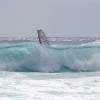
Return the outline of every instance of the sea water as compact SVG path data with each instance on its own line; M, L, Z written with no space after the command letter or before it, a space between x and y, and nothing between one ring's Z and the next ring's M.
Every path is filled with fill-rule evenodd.
M5 42L0 43L0 100L100 100L100 42L98 41L93 41L91 42L86 43L70 44L71 45L65 44L60 44L42 45L38 43L34 42L17 42L9 43Z

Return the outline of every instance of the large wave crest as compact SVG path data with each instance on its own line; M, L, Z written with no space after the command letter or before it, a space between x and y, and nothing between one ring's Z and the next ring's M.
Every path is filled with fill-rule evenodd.
M70 45L50 45L52 46L41 45L38 43L34 43L30 42L26 43L25 42L23 43L11 43L13 44L6 43L0 44L0 70L7 71L11 71L34 72L54 72L71 71L96 71L100 70L100 43L96 42L93 42L85 44L69 46Z

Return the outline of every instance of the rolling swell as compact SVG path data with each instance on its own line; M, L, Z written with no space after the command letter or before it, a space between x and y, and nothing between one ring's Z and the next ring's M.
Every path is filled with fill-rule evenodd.
M2 42L0 45L0 70L3 71L12 71L29 72L51 72L76 71L96 71L100 70L100 46L98 42L98 46L96 42L80 45L66 46L62 47L58 45L52 46L53 45L49 46L41 45L37 43L27 42L29 43L25 42L27 43L20 43L6 44L6 43L2 45Z

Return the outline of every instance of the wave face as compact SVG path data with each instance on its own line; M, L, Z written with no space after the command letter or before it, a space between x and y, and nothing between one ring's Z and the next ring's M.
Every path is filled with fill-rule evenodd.
M21 43L0 43L0 70L3 71L12 71L29 72L54 72L79 71L96 71L100 70L100 43L95 41L96 42L92 42L78 45L50 45L52 46L41 45L38 43L27 42Z

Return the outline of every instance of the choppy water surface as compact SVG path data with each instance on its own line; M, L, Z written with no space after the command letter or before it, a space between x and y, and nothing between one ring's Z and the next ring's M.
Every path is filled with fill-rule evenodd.
M0 75L0 100L46 100L67 100L65 99L74 100L100 100L100 73L25 73L7 72L1 72Z
M74 100L100 100L100 44L97 40L92 42L74 45L61 45L61 44L46 46L48 45L41 45L37 43L28 42L20 43L0 43L0 100L67 100L65 99Z

